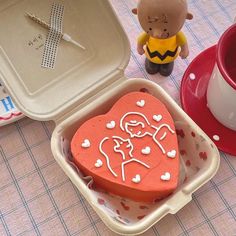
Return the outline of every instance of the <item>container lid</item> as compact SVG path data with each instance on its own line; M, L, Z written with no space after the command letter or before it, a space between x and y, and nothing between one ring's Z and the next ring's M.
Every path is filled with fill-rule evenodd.
M41 120L53 120L65 113L88 98L103 88L111 84L121 77L126 66L129 60L130 52L130 47L127 37L107 0L100 1L74 0L57 1L41 0L11 0L0 2L0 77L19 109L26 115L34 119ZM52 4L55 2L64 5L63 32L68 34L76 41L80 42L86 49L86 51L72 44L61 39L59 43L54 70L41 67L45 41L48 34L48 30L27 17L25 13L31 13L36 15L46 22L50 22L50 15Z

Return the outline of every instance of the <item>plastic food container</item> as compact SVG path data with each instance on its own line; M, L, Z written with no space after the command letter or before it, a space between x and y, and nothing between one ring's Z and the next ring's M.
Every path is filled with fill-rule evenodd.
M24 1L5 1L0 3L0 27L1 31L0 38L0 74L2 80L15 103L24 114L36 120L54 120L56 124L51 141L51 148L54 156L60 166L107 226L115 232L128 235L140 234L144 232L168 213L174 214L189 202L193 193L214 176L219 166L219 152L213 143L205 134L172 99L161 87L152 82L142 79L127 79L124 75L124 70L129 60L130 47L126 36L108 1L104 0L89 1L83 0L57 1L65 6L65 11L63 25L64 31L85 46L87 50L82 50L68 43L61 41L59 45L56 61L55 69L41 69L41 64L43 49L43 43L48 32L25 17L25 12L31 12L45 20L49 19L51 2L47 0L38 1L26 0ZM106 113L112 106L116 100L125 94L134 91L141 91L150 93L164 103L174 119L177 130L181 160L181 176L182 180L174 193L164 200L151 204L143 204L109 195L101 191L94 190L91 186L91 178L83 176L70 160L70 153L69 146L71 138L82 123L93 116Z

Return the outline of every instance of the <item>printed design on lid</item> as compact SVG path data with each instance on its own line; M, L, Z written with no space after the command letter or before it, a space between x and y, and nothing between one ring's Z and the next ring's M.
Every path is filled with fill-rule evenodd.
M64 6L60 4L53 3L51 11L49 32L45 43L42 61L41 66L46 68L50 68L53 69L54 67L56 57L60 40L62 36L63 17L64 13Z

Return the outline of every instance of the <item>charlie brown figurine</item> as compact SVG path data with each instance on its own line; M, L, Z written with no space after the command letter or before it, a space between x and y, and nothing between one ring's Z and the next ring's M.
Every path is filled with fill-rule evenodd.
M189 49L185 35L180 31L183 26L186 19L190 20L193 18L192 14L188 13L186 0L139 0L137 8L133 9L132 12L137 15L141 26L145 32L144 32L138 37L137 50L140 55L146 54L145 67L146 71L151 74L159 73L164 76L168 76L172 73L174 65L174 60L179 56L183 59L189 55Z

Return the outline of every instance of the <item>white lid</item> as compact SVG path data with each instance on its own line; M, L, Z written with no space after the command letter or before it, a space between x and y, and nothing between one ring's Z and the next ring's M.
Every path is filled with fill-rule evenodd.
M61 40L59 46L55 65L55 69L46 69L41 67L42 56L45 42L48 31L27 17L26 12L32 13L49 23L51 8L53 1L45 0L11 0L11 1L0 1L0 77L15 102L21 111L26 115L34 119L47 120L55 119L72 108L76 104L80 103L102 88L112 83L123 75L123 71L127 64L129 59L130 49L128 39L107 0L95 0L91 1L85 0L75 0L55 1L58 3L63 4L65 8L64 12L63 31L68 34L75 40L80 42L87 50L83 50L70 43Z

